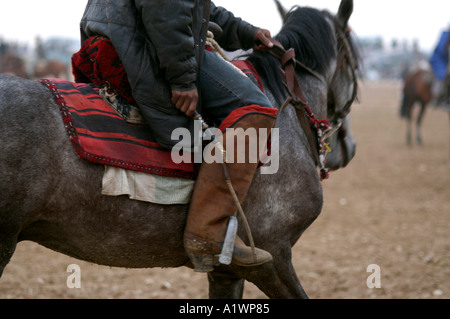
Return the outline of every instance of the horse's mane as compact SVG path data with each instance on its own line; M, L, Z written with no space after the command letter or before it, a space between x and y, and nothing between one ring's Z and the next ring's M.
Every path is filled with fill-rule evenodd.
M275 37L286 49L293 48L295 51L296 59L310 68L322 74L324 74L329 65L329 61L336 55L336 49L333 45L333 35L332 30L325 17L324 13L316 9L308 7L293 7L285 18L285 22L280 32ZM259 52L255 52L250 55L248 59L252 62L259 73L263 78L270 79L266 84L279 104L285 94L285 89L280 76L280 65L278 60L274 56Z

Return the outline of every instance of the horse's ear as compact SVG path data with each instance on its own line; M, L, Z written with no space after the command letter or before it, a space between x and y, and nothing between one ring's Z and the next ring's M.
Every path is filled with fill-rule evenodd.
M279 0L274 0L278 10L280 14L283 21L284 21L288 12L288 10L283 6Z
M342 26L345 27L348 25L348 22L353 12L353 0L341 0L341 4L340 4L338 12L337 17Z

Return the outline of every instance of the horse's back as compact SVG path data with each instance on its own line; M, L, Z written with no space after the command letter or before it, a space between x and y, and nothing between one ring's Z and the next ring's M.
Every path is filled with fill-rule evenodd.
M36 82L16 77L0 75L0 149L0 169L2 176L0 183L0 210L6 207L17 212L26 212L30 206L38 207L49 191L49 179L58 168L59 164L55 153L62 144L57 142L64 125L55 121L59 112L50 95L43 86Z
M425 103L430 102L432 97L431 92L431 88L433 81L433 76L432 71L423 69L419 69L410 73L405 79L404 88L403 90L404 94L412 98L412 99L419 100Z
M5 75L0 75L0 169L1 173L0 184L0 256L6 256L6 259L0 258L0 273L8 261L7 257L12 254L21 230L25 228L27 224L32 222L33 213L42 209L45 205L45 199L51 192L49 177L53 171L54 167L47 150L50 144L48 139L55 138L48 133L55 127L54 120L56 113L50 114L47 104L51 102L51 98L40 84L26 79Z
M419 68L409 73L405 78L403 86L403 96L401 104L401 108L400 113L401 117L409 118L411 116L411 112L413 105L417 102L421 103L424 106L430 102L432 98L432 92L431 88L433 81L433 75L431 71L423 68Z
M59 108L47 88L37 82L4 75L0 75L0 166L2 174L0 181L0 234L0 244L14 238L18 241L25 240L32 240L52 249L87 261L114 266L131 267L172 267L181 265L187 260L182 244L182 232L187 212L182 205L165 206L129 200L126 196L115 197L103 196L101 192L101 182L104 169L102 165L95 165L81 159L73 148L63 123ZM133 250L129 249L132 242Z

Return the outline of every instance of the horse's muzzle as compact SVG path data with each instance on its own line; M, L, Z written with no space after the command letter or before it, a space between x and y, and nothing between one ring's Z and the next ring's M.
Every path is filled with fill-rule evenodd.
M352 135L347 130L347 128L344 124L337 133L333 135L330 139L331 151L327 156L326 167L331 170L336 170L340 168L346 167L349 163L354 157L356 153L356 143Z

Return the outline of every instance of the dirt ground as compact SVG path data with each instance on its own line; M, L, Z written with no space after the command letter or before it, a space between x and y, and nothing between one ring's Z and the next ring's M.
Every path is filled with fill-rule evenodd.
M398 117L399 93L399 82L363 83L359 106L355 105L352 112L353 130L358 143L357 155L347 168L333 173L330 180L323 182L325 204L321 215L305 233L293 250L293 262L304 288L311 298L327 299L416 298L450 299L450 168L447 164L449 152L449 119L447 113L430 107L424 119L423 128L424 147L405 145L405 122ZM207 298L207 281L205 275L195 273L189 269L148 269L136 270L112 268L90 264L56 253L34 243L24 242L19 244L15 254L0 280L0 298ZM81 272L81 288L68 289L66 282L68 276L67 267L72 264L80 265ZM381 288L368 288L367 279L373 273L368 271L368 265L379 265ZM244 298L267 298L254 284L246 283Z

